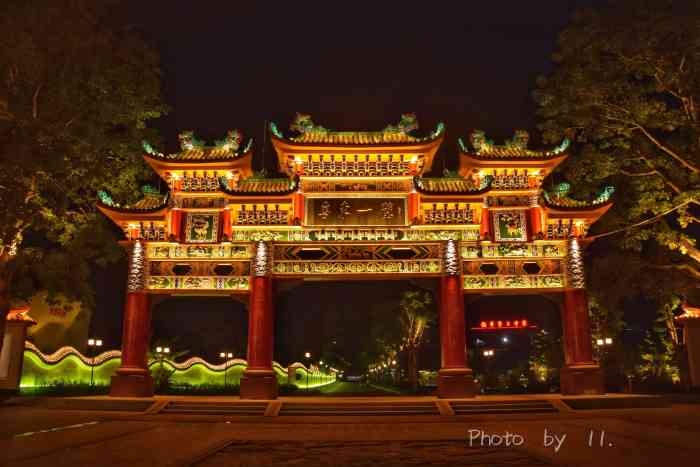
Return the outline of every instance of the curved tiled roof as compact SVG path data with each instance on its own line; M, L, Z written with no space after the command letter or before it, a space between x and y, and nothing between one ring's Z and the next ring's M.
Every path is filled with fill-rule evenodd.
M490 176L483 177L478 185L473 180L460 177L435 177L429 178L419 177L415 177L414 181L416 188L419 192L431 194L478 194L487 191L490 187L493 178Z
M563 140L561 144L554 148L546 150L533 150L526 147L528 138L527 133L523 132L525 140L508 142L503 145L496 145L491 141L486 139L483 132L476 131L469 137L472 141L471 150L461 138L458 139L458 144L462 153L481 159L529 159L533 160L542 159L548 159L564 155L570 144L568 139ZM481 136L481 139L475 141L475 135Z
M423 137L414 136L400 131L338 131L321 129L317 130L316 129L302 133L298 136L286 138L279 130L274 123L270 123L270 129L274 136L280 139L284 139L290 142L304 144L354 145L374 145L397 144L412 144L423 143L432 141L441 136L444 132L444 126L441 122L432 133Z
M143 198L132 204L122 206L116 203L112 202L109 196L104 197L101 193L98 201L98 205L115 211L145 213L157 211L167 206L169 198L169 194L162 195L158 194L147 194Z
M224 177L219 178L222 190L226 193L234 195L285 195L293 192L297 189L298 183L298 179L282 178L272 178L252 177L239 181L236 186L230 186L229 180Z
M250 152L253 141L252 137L241 150L235 152L219 146L203 147L196 147L176 153L165 155L161 153L150 152L146 155L155 159L172 162L176 162L180 161L187 162L208 162L234 159L242 156Z
M544 190L542 194L546 205L550 207L565 210L581 210L600 207L612 203L612 196L614 192L614 187L610 186L604 188L600 194L595 199L588 201L578 200L571 198L565 194L561 195L555 195Z

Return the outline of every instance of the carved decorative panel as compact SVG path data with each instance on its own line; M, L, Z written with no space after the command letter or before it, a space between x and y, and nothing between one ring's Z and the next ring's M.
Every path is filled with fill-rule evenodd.
M436 274L442 271L441 260L420 260L408 261L285 261L275 261L273 273L279 275L329 275L340 274L345 275L354 274Z
M232 259L247 259L252 258L252 245L233 245L229 244L207 245L192 245L166 244L150 244L148 247L147 257L150 259Z
M217 290L244 291L249 289L249 277L246 276L242 277L230 276L216 277L194 276L150 276L148 279L148 288L152 290Z

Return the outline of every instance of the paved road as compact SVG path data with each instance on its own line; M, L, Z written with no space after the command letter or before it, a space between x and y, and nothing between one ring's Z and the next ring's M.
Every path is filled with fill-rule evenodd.
M241 418L211 417L205 420L187 416L173 417L137 413L53 410L40 407L1 406L0 411L0 466L45 466L122 465L131 467L170 465L331 465L354 466L445 465L494 466L505 465L634 466L683 465L700 454L700 405L676 405L671 408L562 412L553 415L507 416L503 415L469 418L436 416L428 422L399 422L390 416L349 422L335 419L326 423L310 423L301 417L256 417L245 421ZM515 447L495 447L481 446L477 437L468 447L469 430L480 430L487 434L516 433L523 437L523 445ZM550 436L555 434L563 441L558 451L543 445L545 429ZM590 429L595 430L589 447ZM604 445L599 446L602 430Z
M381 396L385 395L390 396L396 395L396 392L392 392L376 387L357 382L338 381L327 386L322 387L320 390L323 394L330 395L346 395L350 396L354 395L369 396L374 395Z

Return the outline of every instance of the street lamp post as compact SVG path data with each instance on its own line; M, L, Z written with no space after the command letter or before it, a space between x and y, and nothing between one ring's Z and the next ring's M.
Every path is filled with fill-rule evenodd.
M88 339L88 346L90 350L91 358L91 375L90 386L94 386L94 376L95 356L95 352L94 348L96 347L98 348L102 346L102 339L96 339L90 338L92 339Z
M308 393L309 389L309 376L311 356L310 352L305 352L304 356L307 362L306 375L306 390Z
M600 349L599 358L601 360L603 360L606 354L606 351L608 347L612 346L614 340L610 337L604 337L596 339L596 344L599 349Z
M170 348L168 347L162 347L158 346L157 348L156 346L156 353L158 357L160 364L160 369L162 373L163 365L163 361L166 355L167 356L170 352Z
M233 357L233 353L229 352L222 352L221 351L220 356L224 361L224 388L228 387L227 386L227 374L229 366L229 362Z

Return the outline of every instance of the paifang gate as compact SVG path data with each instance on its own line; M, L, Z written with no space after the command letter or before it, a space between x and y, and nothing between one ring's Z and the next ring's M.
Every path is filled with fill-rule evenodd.
M314 124L309 116L299 114L290 127L294 136L284 136L273 123L269 130L283 176L275 178L251 171L252 139L245 142L236 129L214 146L204 146L191 132L180 134L181 152L162 155L146 144L144 159L170 187L166 194L146 187L141 201L122 207L102 192L97 207L124 230L130 261L122 344L122 364L112 379L112 396L151 396L153 389L145 358L150 338L150 304L157 295L231 295L247 300L249 312L247 369L241 382L241 398L266 399L277 397L277 382L272 369L275 282L321 276L336 279L439 277L438 298L442 362L438 380L439 397L466 397L474 395L473 375L467 364L464 294L490 294L539 293L557 296L561 307L566 365L561 371L561 387L564 394L602 393L603 383L600 368L593 362L585 289L581 242L591 224L610 208L612 188L608 188L589 203L568 198L569 185L561 184L551 191L542 190L542 179L565 159L568 141L555 148L537 151L528 148L528 133L519 131L503 145L494 145L481 131L472 132L467 143L459 140L459 169L439 177L428 177L435 154L445 135L441 124L426 136L416 136L417 123L414 114L403 115L400 122L379 131L353 132L329 130Z

